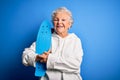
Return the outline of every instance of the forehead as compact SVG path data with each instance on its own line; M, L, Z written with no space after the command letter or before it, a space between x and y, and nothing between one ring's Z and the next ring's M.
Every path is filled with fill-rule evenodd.
M54 17L57 18L70 18L70 15L66 12L57 12Z

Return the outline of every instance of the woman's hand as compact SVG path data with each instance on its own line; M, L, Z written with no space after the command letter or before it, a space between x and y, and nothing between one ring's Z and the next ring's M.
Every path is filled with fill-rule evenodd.
M47 62L48 55L52 52L50 50L47 52L45 52L41 55L37 55L35 61L39 61L45 63Z

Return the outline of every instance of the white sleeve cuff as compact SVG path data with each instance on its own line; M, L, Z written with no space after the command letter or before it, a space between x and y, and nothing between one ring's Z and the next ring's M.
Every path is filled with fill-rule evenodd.
M47 69L54 69L54 65L57 59L55 55L51 54L48 55L47 65Z

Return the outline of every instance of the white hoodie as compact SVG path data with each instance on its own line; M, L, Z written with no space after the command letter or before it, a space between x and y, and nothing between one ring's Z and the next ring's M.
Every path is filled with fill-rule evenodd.
M81 42L79 38L73 33L69 34L67 37L63 38L62 38L58 35L55 33L53 33L52 36L52 45L51 50L52 48L52 52L53 53L49 54L47 62L47 68L46 75L40 79L43 80L82 80L81 76L80 75L80 67L82 60L83 52ZM22 57L23 63L24 65L28 66L28 65L36 67L35 66L35 58L37 54L35 52L35 41L31 46L30 48L26 48L24 52L23 53Z

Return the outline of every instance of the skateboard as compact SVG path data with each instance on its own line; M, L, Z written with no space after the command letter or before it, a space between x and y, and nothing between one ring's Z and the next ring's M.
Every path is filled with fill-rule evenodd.
M51 33L52 35L51 30L51 23L49 21L45 20L41 23L38 33L36 43L36 53L39 54L43 54L44 52L49 50L51 46ZM46 72L46 63L36 62L35 76L40 77L44 76Z

